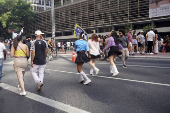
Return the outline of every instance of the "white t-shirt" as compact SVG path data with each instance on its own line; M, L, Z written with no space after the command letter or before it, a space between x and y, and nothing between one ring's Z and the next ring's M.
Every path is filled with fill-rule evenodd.
M101 54L98 52L100 51L99 42L92 41L91 38L88 42L90 53L91 54L96 56Z
M3 54L3 50L6 49L4 44L0 42L0 58L4 58Z
M61 47L61 43L58 43L58 47Z
M67 42L67 46L70 46L70 42Z
M155 37L155 33L153 31L149 31L147 34L148 38L147 41L153 41L153 37Z

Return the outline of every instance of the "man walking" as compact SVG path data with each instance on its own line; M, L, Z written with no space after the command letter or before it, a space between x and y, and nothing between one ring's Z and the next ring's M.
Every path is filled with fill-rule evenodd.
M155 33L153 32L153 28L147 33L146 38L148 44L147 53L152 55L153 54L152 51L153 44L155 37Z
M125 62L129 56L128 45L129 44L128 37L125 36L125 30L121 29L120 31L119 29L119 38L118 39L121 45L123 46L124 50L122 52L122 60L123 68L127 68L125 64Z
M42 39L42 34L45 34L43 33L39 30L38 30L36 31L35 32L36 40L32 42L34 43L31 44L31 75L32 75L35 82L36 83L38 84L37 89L37 91L40 91L42 86L43 86L44 70L45 70L46 62L47 51L48 47L47 43L43 40ZM39 70L39 77L37 74L37 70Z
M1 84L2 76L2 72L3 64L3 60L6 60L6 57L7 51L4 44L2 43L3 41L2 39L0 42L0 82Z

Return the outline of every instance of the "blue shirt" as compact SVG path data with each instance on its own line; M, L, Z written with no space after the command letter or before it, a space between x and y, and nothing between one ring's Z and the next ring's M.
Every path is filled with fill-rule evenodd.
M86 51L84 52L89 51L89 47L87 42L83 40L77 40L75 43L74 50L75 48L76 52L81 51Z

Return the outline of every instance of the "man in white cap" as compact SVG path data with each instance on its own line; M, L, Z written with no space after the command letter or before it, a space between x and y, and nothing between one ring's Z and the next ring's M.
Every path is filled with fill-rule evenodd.
M143 34L143 31L140 31L139 40L139 41L141 44L141 49L140 54L144 55L145 47L145 38Z
M45 34L43 33L39 30L37 30L36 32L35 30L36 41L35 39L31 45L31 50L30 48L31 52L31 75L32 75L35 82L36 83L38 84L37 89L37 91L40 91L42 86L43 86L44 70L45 70L46 62L47 51L48 47L46 42L43 40L42 39L42 34ZM39 77L37 74L37 70L39 70Z

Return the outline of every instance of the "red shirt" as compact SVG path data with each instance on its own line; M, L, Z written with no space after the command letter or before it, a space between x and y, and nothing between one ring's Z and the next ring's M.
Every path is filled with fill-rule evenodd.
M128 41L132 43L132 35L129 33L127 33Z

